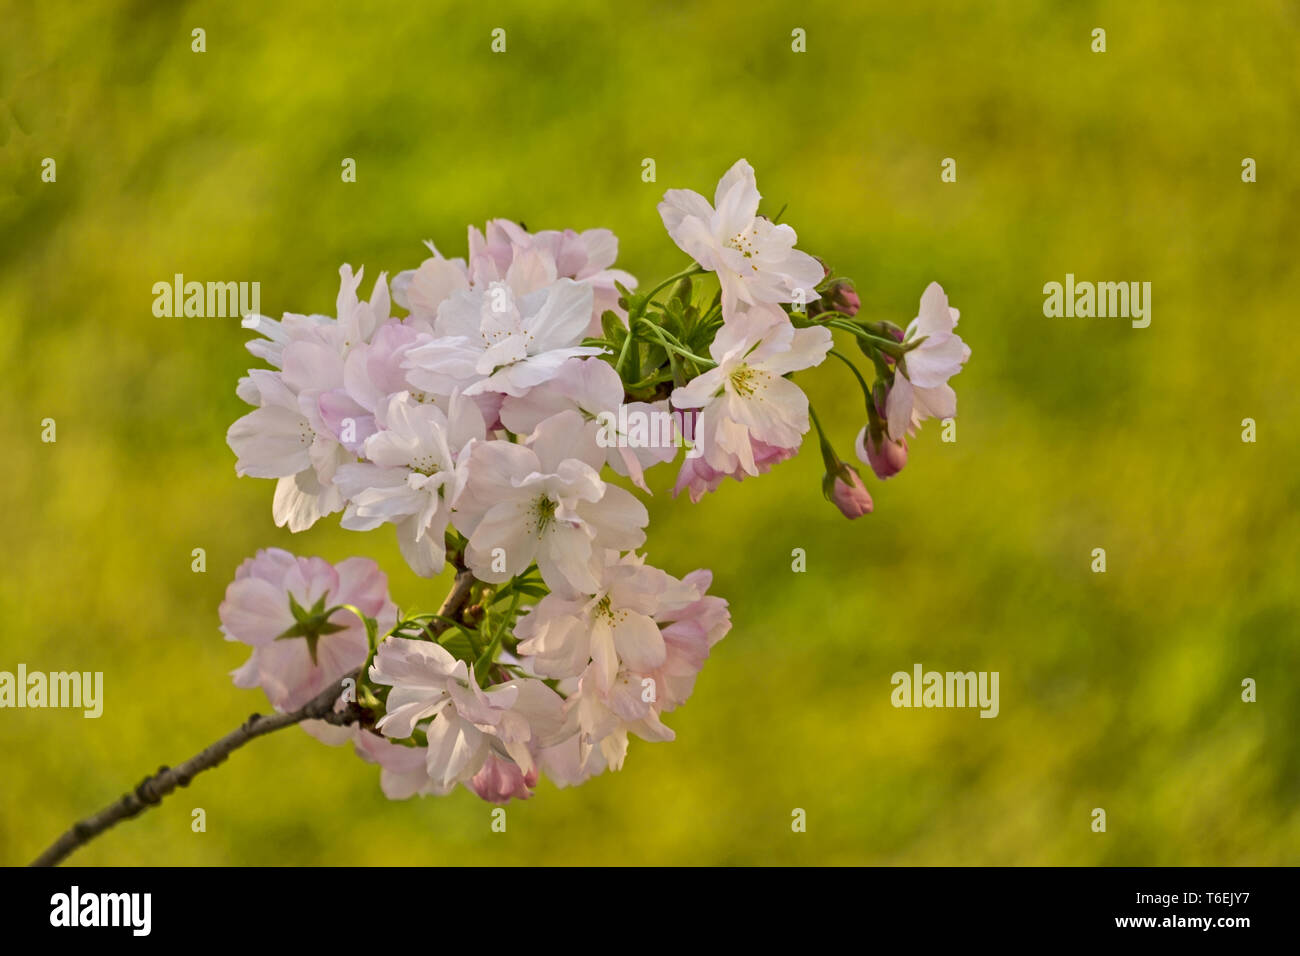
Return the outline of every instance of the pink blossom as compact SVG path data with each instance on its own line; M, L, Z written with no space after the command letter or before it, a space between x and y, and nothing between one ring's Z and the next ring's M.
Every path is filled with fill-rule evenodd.
M591 229L580 232L569 229L561 231L547 230L532 234L505 218L489 221L483 234L471 226L469 235L470 271L475 284L487 284L507 277L517 261L533 260L526 270L550 282L560 278L570 278L590 287L593 294L590 317L585 334L595 336L601 335L601 314L607 310L614 311L627 319L617 304L620 294L615 286L616 282L631 290L636 290L637 280L628 272L610 268L617 257L618 239L609 229Z
M697 676L702 669L712 647L729 632L731 625L728 603L725 599L706 593L712 583L712 571L700 569L687 574L681 581L693 594L693 599L681 606L664 608L655 618L660 624L667 651L663 666L648 674L656 683L659 711L668 712L683 704L692 693Z
M739 468L751 475L760 474L752 453L756 443L779 448L796 448L810 426L807 397L797 385L785 377L787 373L812 367L822 362L833 343L830 330L822 327L795 329L779 306L754 307L725 321L709 348L716 366L671 393L671 403L678 409L701 409L693 437L703 452L703 459L713 470L733 474Z
M431 332L440 306L455 293L469 289L468 270L464 259L445 259L431 241L425 243L432 255L416 269L399 272L392 281L392 295L397 304L410 312L406 325L416 331Z
M363 275L346 264L340 268L340 288L336 302L337 317L288 315L280 322L253 315L245 324L268 337L268 341L249 344L250 350L280 370L253 370L240 384L239 395L259 407L230 425L226 440L237 456L237 474L277 479L272 511L276 523L296 532L307 529L321 517L341 510L345 500L332 482L337 467L354 457L359 440L354 435L344 444L337 429L347 417L364 418L364 412L344 390L344 367L351 350L363 346L389 318L389 298L385 275L379 275L369 302L361 302L356 294Z
M662 664L666 653L665 642L654 617L676 593L670 576L633 555L620 557L617 551L606 551L596 574L596 590L573 598L558 594L546 595L516 626L516 636L520 638L519 653L529 658L536 674L559 678L578 676L592 663L591 675L599 689L607 692L621 666L644 672Z
M903 344L920 339L920 344L907 353L889 391L886 403L889 436L896 441L914 433L921 422L928 418L946 419L956 415L956 395L947 380L959 372L971 353L970 349L955 332L960 312L948 305L948 299L939 283L931 283L922 295L918 316L907 327Z
M426 748L397 743L367 730L357 730L353 739L354 749L358 756L365 761L378 764L381 768L381 790L391 800L403 800L418 794L434 793L426 766Z
M809 254L794 249L796 233L788 224L777 225L757 213L760 201L754 170L746 160L740 159L724 175L716 187L713 206L699 193L683 189L668 190L658 208L666 229L676 244L702 267L716 273L721 287L724 313L729 313L742 303L812 301L818 297L814 289L826 274L821 264Z
M681 437L676 428L668 428L668 435L658 435L659 441L639 443L609 426L618 422L621 408L624 421L640 415L643 422L672 421L667 403L624 402L624 385L618 374L609 363L597 358L572 358L565 362L551 380L530 390L523 396L505 396L501 409L501 424L516 434L529 435L544 421L562 412L579 412L582 416L582 430L586 444L604 449L603 459L617 474L629 476L637 487L649 492L643 475L646 468L675 458L678 448L677 440Z
M592 289L565 277L525 292L504 280L456 294L440 307L434 337L428 337L406 354L409 380L436 393L463 386L465 393L496 392L517 396L555 377L567 358L601 354L602 348L581 345L591 313Z
M340 605L351 605L378 621L381 628L389 628L396 622L396 609L388 595L386 577L372 560L352 557L335 566L321 558L299 558L280 548L262 550L239 566L219 610L221 629L228 640L240 641L255 648L247 663L233 674L237 687L261 687L276 710L288 711L304 705L335 681L361 666L369 650L364 622Z
M704 457L687 457L680 468L673 492L675 497L685 490L689 490L691 502L696 503L707 493L715 491L726 477L741 481L751 473L739 464L730 471L721 471L710 466ZM784 448L769 445L751 438L751 456L755 469L754 474L765 474L774 465L791 457L798 451L797 447Z
M368 676L376 683L390 686L385 713L375 725L385 736L396 739L408 738L418 729L423 729L427 739L426 768L439 793L471 779L482 767L493 747L501 750L526 772L534 769L533 752L556 741L563 730L562 701L554 691L536 679L515 679L483 689L465 661L456 659L444 647L429 641L390 637L379 646Z
M632 660L632 666L620 666L613 680L604 679L601 663L594 659L584 672L565 704L565 711L577 718L578 730L577 756L571 751L549 752L544 757L568 778L622 768L630 734L654 743L674 739L673 731L661 722L661 714L676 708L688 698L711 647L729 631L730 620L725 601L704 594L712 581L709 571L697 571L680 580L666 575L654 621L660 626L665 651L658 664L647 668Z
M417 574L428 577L441 571L445 560L444 536L450 519L450 504L464 481L462 462L473 443L486 438L480 409L469 399L455 393L441 404L415 402L407 392L398 392L378 415L383 428L368 437L363 450L368 460L339 467L335 482L350 502L340 524L352 530L369 530L389 521L396 526L402 555Z
M645 541L646 509L632 494L599 478L601 450L584 441L580 414L569 410L545 420L525 446L505 441L488 441L475 446L469 456L467 482L455 505L457 527L470 537L465 560L481 580L499 584L524 571L535 561L546 584L553 590L593 594L598 585L593 570L606 548L629 551Z

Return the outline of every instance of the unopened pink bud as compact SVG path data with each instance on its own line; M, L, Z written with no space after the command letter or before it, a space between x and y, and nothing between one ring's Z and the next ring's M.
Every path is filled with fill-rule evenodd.
M834 283L826 293L832 308L849 316L856 316L861 306L860 299L854 287L850 282L842 280Z
M851 282L841 279L833 282L822 292L821 297L810 305L809 310L810 318L825 312L838 312L848 316L855 316L858 312L861 305L859 296Z
M831 493L831 500L846 518L855 519L873 511L873 501L860 476L854 468L846 466L845 471L849 477L848 481L841 477L836 477Z
M908 457L908 450L905 438L895 443L882 433L877 440L873 440L869 426L864 426L857 439L856 450L860 460L870 465L875 475L882 480L890 478L900 472L906 464Z
M512 761L502 759L490 753L482 768L469 782L468 787L485 801L496 803L504 803L513 798L526 799L532 796L532 787L536 784L538 777L536 768L525 774L520 767Z

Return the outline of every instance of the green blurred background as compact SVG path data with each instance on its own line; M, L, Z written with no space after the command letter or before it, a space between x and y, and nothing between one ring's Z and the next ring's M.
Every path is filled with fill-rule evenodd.
M1275 864L1300 862L1297 599L1297 221L1298 9L1283 0L1226 3L586 4L43 4L5 2L0 76L0 420L7 458L0 486L0 669L104 671L104 717L54 710L0 711L0 864L25 863L75 819L98 809L160 765L184 759L267 704L228 680L247 652L218 634L216 609L236 564L260 547L379 559L401 604L431 608L446 589L406 570L390 530L354 535L329 518L300 536L272 527L272 482L236 478L224 431L245 410L233 387L251 363L237 319L155 319L151 284L171 279L260 281L262 312L332 312L340 262L392 273L419 263L424 238L463 256L465 225L503 215L540 228L609 226L622 240L619 264L650 282L683 266L654 209L666 187L706 192L740 155L754 163L769 215L783 204L802 246L857 279L867 313L905 323L930 279L947 288L974 356L959 378L958 442L926 426L901 477L872 485L878 513L849 523L821 498L816 444L763 479L728 485L696 507L667 495L671 471L657 472L648 555L673 573L710 566L735 618L664 745L634 741L625 771L509 806L507 834L491 833L488 806L469 793L393 804L380 794L376 769L293 730L256 742L148 814L101 837L71 858L81 864L856 864ZM1002 714L891 708L889 675L919 662L935 670L999 670ZM1152 281L1153 323L1043 317L1041 286L1070 272L1082 279ZM863 412L848 372L833 362L801 378L846 457ZM1092 807L1107 809L1108 833L1090 832ZM942 158L957 159L958 182L940 183ZM508 53L489 52L494 27L507 29ZM1242 678L1258 681L1258 704L1240 701ZM1107 549L1108 573L1089 571L1094 547ZM1258 183L1240 181L1243 157L1258 161ZM1257 419L1258 443L1241 442L1242 418ZM45 156L57 159L57 184L39 180ZM57 444L39 441L45 417L57 419ZM190 571L193 548L207 549L207 574ZM808 833L790 832L794 807L807 810ZM1091 52L1092 28L1106 28L1108 52ZM342 158L356 158L358 182L341 182ZM793 28L807 30L807 54L791 53ZM791 573L794 547L807 549L808 572ZM206 29L207 53L191 53L192 28ZM207 832L190 832L192 808L206 809ZM656 159L658 182L641 182L644 157Z

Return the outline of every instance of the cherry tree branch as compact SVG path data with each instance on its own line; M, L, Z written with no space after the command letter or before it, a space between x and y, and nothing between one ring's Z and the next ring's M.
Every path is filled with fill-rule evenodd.
M292 712L267 715L254 714L244 723L177 767L163 767L99 812L76 823L34 860L32 866L55 866L77 849L121 821L134 817L158 803L179 787L185 787L200 773L222 764L231 753L256 738L307 720L320 720L339 726L356 723L365 712L353 701L336 710L348 680L355 682L360 678L359 669L341 678L302 707ZM456 619L464 607L475 579L470 571L460 567L451 589L438 612L441 616ZM433 621L431 629L436 635L449 627L449 623Z

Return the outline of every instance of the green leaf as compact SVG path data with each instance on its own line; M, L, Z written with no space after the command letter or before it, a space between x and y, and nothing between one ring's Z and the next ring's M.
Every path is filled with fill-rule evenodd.
M514 585L513 592L539 598L547 596L550 592L544 586L538 585L521 585Z
M608 343L616 347L620 345L627 332L626 328L619 316L611 310L605 310L601 317L601 325L604 336Z
M439 642L445 649L458 659L472 663L475 657L474 650L467 637L463 634L455 630L449 630L443 634Z
M673 289L670 299L683 305L691 303L693 288L690 276L684 276L677 283Z

